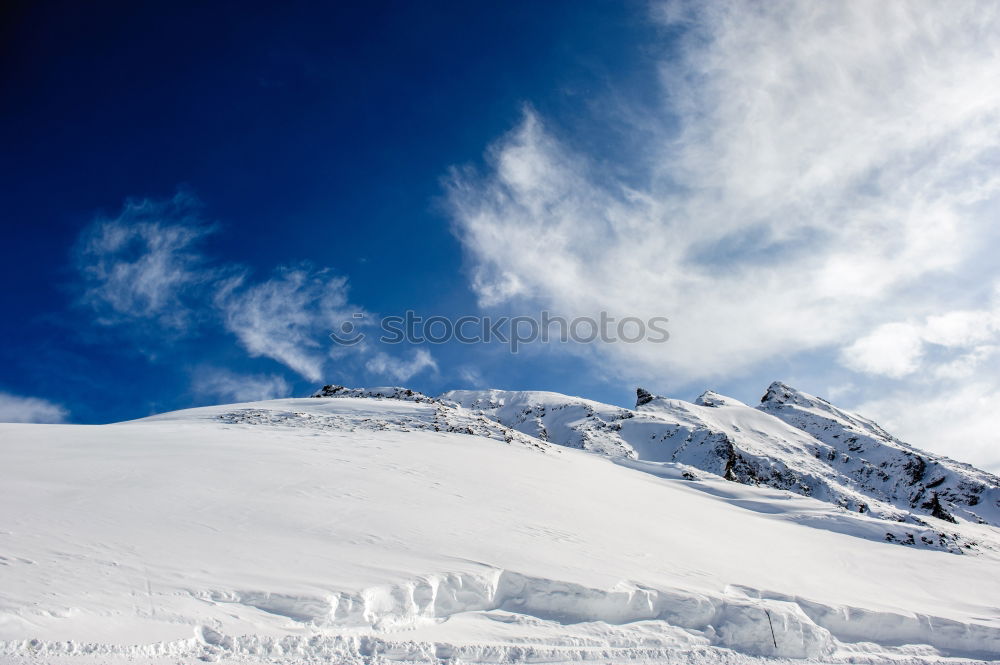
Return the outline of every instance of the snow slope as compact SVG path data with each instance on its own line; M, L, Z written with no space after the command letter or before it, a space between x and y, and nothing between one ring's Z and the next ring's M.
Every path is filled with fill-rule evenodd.
M924 663L1000 657L1000 556L988 546L963 554L884 541L886 521L781 489L735 483L701 469L650 455L661 443L630 436L632 454L600 455L551 443L579 431L580 447L609 452L594 433L621 424L651 433L663 405L634 412L580 400L550 413L593 409L607 425L582 430L570 419L546 414L544 438L491 417L511 405L458 406L455 399L380 398L362 390L357 396L282 400L203 408L106 426L0 424L0 662L22 663L227 662L237 663L364 662L568 662L757 663L811 658L823 662ZM990 525L930 518L931 529L946 524L993 543L998 531ZM790 451L803 443L784 421L758 410L759 418L781 421ZM671 417L685 417L704 422L701 410L677 405ZM729 426L756 426L742 411L740 417L716 416Z
M454 391L442 397L527 434L558 444L625 458L683 463L742 484L764 485L813 497L853 511L913 526L888 536L919 546L964 550L981 546L963 527L968 523L1000 525L1000 479L967 465L914 449L891 436L874 423L834 407L825 401L776 382L769 388L758 408L709 391L693 403L654 396L641 389L635 410L552 393L512 391ZM936 534L927 534L927 526L933 526Z
M823 399L795 390L778 381L769 387L758 408L809 434L829 447L826 458L841 468L841 473L850 477L853 485L871 496L905 509L926 512L947 520L958 518L1000 526L1000 479L966 464L919 450L897 439L870 420L841 410Z

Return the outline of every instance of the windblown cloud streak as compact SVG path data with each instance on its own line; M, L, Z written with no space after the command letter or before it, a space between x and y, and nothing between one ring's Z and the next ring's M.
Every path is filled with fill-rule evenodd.
M197 243L214 229L200 218L198 200L181 191L169 200L136 199L127 201L119 215L111 219L98 219L82 233L76 251L76 262L84 284L81 301L95 310L99 324L112 325L148 320L153 321L162 329L176 333L183 331L192 324L192 310L187 299L213 279L215 272L208 268Z
M437 370L438 367L430 352L425 349L417 348L412 355L411 360L404 360L382 352L377 352L366 364L366 369L373 374L390 377L394 381L403 382L407 381L414 376L427 369Z
M195 375L192 388L195 394L216 399L220 398L240 402L275 399L291 396L291 388L286 380L279 375L239 374L223 368L203 367Z
M423 349L409 362L380 352L364 361L371 352L371 345L336 346L328 336L345 322L355 323L355 315L367 313L348 299L348 280L328 270L305 265L279 267L269 279L254 281L248 271L239 265L211 260L199 247L199 240L217 228L201 219L199 200L184 191L168 200L130 199L115 219L98 219L82 232L75 258L83 285L80 302L93 310L100 325L127 326L132 336L146 336L148 345L160 344L164 333L175 339L196 333L199 325L220 326L235 337L250 356L272 358L313 383L323 380L335 361L353 361L372 375L404 380L436 365L430 353ZM271 375L242 377L220 370L196 374L194 393L236 399L262 399L264 395L287 395L289 387L283 378Z
M4 392L0 392L0 422L35 423L63 423L69 415L65 408L57 404L39 398L19 396Z
M529 109L520 125L489 148L486 173L456 170L449 182L448 199L456 230L471 261L473 286L483 307L546 306L564 315L586 315L604 309L624 315L670 317L672 341L664 345L609 345L595 349L605 368L633 379L647 377L665 388L759 371L770 361L805 351L844 347L845 364L859 370L866 347L870 359L884 342L896 356L883 375L901 378L911 375L923 351L924 337L873 340L880 326L983 306L984 293L967 285L992 283L1000 273L982 252L996 236L1000 149L1000 5L982 2L779 2L666 3L653 13L669 29L683 28L679 50L659 64L662 105L658 117L643 116L638 107L606 122L643 117L631 129L642 134L647 149L623 170L636 174L627 184L613 177L597 156L581 153Z
M128 326L133 335L150 334L149 344L156 344L163 333L176 337L193 334L199 323L220 324L234 335L251 356L272 358L312 381L321 381L331 345L327 335L337 323L359 309L348 304L346 279L327 272L306 267L277 269L274 278L253 284L246 270L238 265L211 261L198 246L199 240L215 229L201 218L198 199L182 191L169 200L137 199L128 201L115 219L99 219L82 232L76 253L76 263L84 285L80 301L93 309L100 324ZM286 392L287 386L272 382L266 392ZM221 394L237 395L218 383ZM203 376L195 390L205 387Z
M251 356L264 356L277 360L311 381L320 381L332 344L327 335L345 321L351 321L353 313L362 311L348 303L346 279L334 276L327 271L316 271L306 268L281 268L273 279L244 287L242 277L221 286L215 296L215 303L223 314L225 326L241 343Z

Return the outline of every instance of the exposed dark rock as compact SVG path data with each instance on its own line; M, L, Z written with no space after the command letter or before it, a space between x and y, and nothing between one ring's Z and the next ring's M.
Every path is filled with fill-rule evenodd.
M937 493L935 492L930 500L922 504L921 508L929 511L932 516L952 523L957 523L957 521L952 515L947 512L941 504Z
M649 403L649 402L653 401L654 397L651 393L643 388L639 387L636 390L637 399L636 400L636 407L642 406Z
M347 390L345 386L329 384L331 385L325 385L310 397L324 398L337 396L339 392Z
M922 480L926 472L927 465L925 460L920 455L914 455L904 464L903 468L910 478L910 484L916 484Z
M348 398L397 399L407 401L433 403L439 400L410 389L399 387L388 387L367 389L363 388L349 388L340 385L330 384L323 387L310 396L316 398Z

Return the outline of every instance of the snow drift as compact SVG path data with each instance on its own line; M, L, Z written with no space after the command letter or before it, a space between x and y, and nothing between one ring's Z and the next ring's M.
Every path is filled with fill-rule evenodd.
M864 420L776 383L758 409L712 393L691 404L648 395L635 410L550 393L458 392L435 398L402 389L325 388L312 398L207 407L106 426L0 425L0 658L7 662L347 662L573 662L581 660L703 663L817 659L824 662L915 663L1000 658L1000 538L996 526L996 478L965 465L916 451Z

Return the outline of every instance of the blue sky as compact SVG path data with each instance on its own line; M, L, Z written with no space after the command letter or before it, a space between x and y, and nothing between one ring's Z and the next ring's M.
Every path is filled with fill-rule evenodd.
M1000 469L1000 291L996 263L1000 151L996 7L968 1L943 10L930 3L549 3L299 3L252 9L232 3L106 4L98 9L42 2L14 11L5 23L2 76L3 262L0 418L102 423L211 402L305 394L326 381L357 385L403 384L429 393L474 386L555 390L628 405L637 385L689 400L708 387L753 402L775 378L864 412L921 446ZM513 356L501 345L332 345L325 333L354 311L371 321L409 309L425 315L527 314L667 316L672 337L668 344L534 345Z

